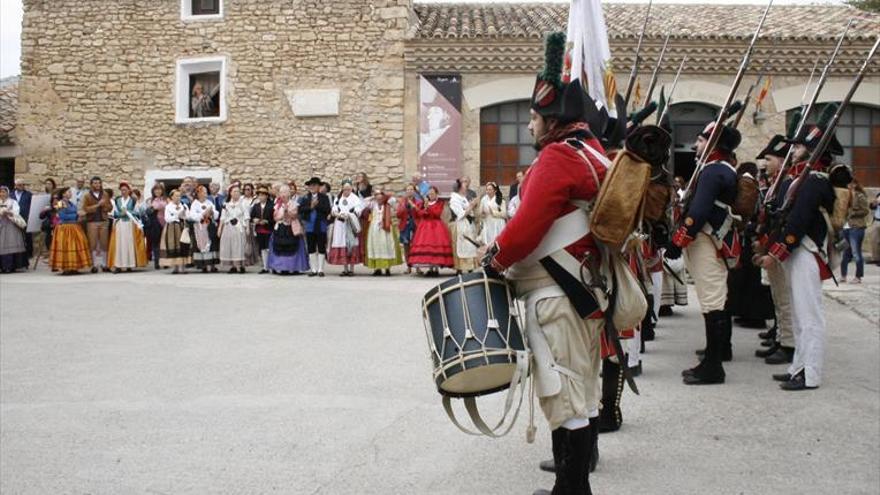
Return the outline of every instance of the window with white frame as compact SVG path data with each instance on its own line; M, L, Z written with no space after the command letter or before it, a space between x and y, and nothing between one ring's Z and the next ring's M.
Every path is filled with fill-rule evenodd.
M222 19L223 15L223 0L181 0L181 19L185 21L206 20L213 20Z
M227 116L227 107L225 95L226 77L226 58L221 56L181 60L177 61L176 80L176 123L196 123L200 122L217 123L225 121Z

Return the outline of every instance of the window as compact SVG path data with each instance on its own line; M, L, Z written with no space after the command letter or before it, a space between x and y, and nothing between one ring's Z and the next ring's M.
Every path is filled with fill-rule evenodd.
M215 20L222 19L223 15L223 0L181 0L181 19L185 21L208 20Z
M856 104L850 104L843 112L836 131L836 136L844 150L844 155L835 159L851 166L855 176L864 187L880 187L880 107L872 107ZM825 104L819 104L811 113L808 123L815 123L817 116L822 114ZM787 111L787 119L791 118L795 109Z
M670 125L672 129L673 144L672 165L673 174L689 180L693 173L695 168L696 153L692 150L698 136L704 129L708 123L716 120L718 108L707 104L687 102L671 105L668 112Z
M537 153L533 146L534 141L528 129L529 118L529 99L515 102L505 103L482 108L480 114L480 137L481 141L480 178L481 183L493 181L505 186L514 182L517 171L525 170L532 163Z
M225 95L226 63L225 57L210 57L208 58L180 60L177 64L176 99L176 123L195 123L199 122L218 123L226 120L227 112Z

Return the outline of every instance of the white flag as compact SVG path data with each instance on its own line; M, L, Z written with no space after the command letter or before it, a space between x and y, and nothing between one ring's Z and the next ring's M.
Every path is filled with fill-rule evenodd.
M611 56L605 20L600 0L572 0L570 5L567 34L567 47L564 81L581 80L581 84L600 110L604 107L611 117L617 117L613 102L616 91L616 82L612 71Z

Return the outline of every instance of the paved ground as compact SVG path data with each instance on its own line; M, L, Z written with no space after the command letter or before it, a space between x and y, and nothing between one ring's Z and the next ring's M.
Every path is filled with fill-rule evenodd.
M551 476L536 470L536 462L549 454L549 433L540 422L537 443L526 445L522 418L510 437L499 440L469 437L457 431L446 419L432 384L418 300L433 281L406 277L356 279L193 274L173 277L160 273L61 277L42 272L0 277L0 492L7 494L254 494L530 494L535 487L551 485ZM754 330L735 329L735 361L728 366L728 385L692 389L681 384L678 371L691 364L703 331L694 305L663 321L644 361L641 398L625 393L623 430L600 437L601 461L593 479L597 494L876 494L880 488L880 342L877 323L840 304L856 296L839 293L826 302L830 333L825 384L820 390L794 394L781 392L768 376L774 369L751 357L758 342ZM877 292L860 297L877 312ZM869 285L878 285L877 270L872 268Z

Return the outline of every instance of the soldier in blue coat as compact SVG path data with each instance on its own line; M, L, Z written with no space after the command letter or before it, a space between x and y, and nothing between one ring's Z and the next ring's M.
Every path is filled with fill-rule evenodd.
M696 367L684 370L682 374L684 383L690 385L724 383L725 377L722 360L730 357L731 317L725 310L727 295L728 258L738 254L730 209L736 198L737 186L737 176L732 155L742 139L737 129L726 126L721 129L721 133L715 148L709 155L705 165L698 177L692 199L682 217L682 224L674 234L666 255L670 259L678 258L684 249L688 271L694 279L698 298L704 318L706 345L704 357ZM709 124L697 138L696 155L702 156L714 127L714 122Z
M831 166L833 155L843 154L843 148L833 137L829 145L811 170L793 181L786 194L781 227L770 236L768 254L758 258L757 262L768 271L778 263L784 267L789 283L795 351L787 373L773 375L783 390L796 391L816 388L821 384L826 336L826 325L823 306L822 282L832 276L829 264L830 217L833 213L835 198L834 186L845 187L851 179L850 171L843 165ZM817 145L826 131L818 125L809 125L793 141L795 159L799 162L796 168L803 169L809 156L816 151Z

